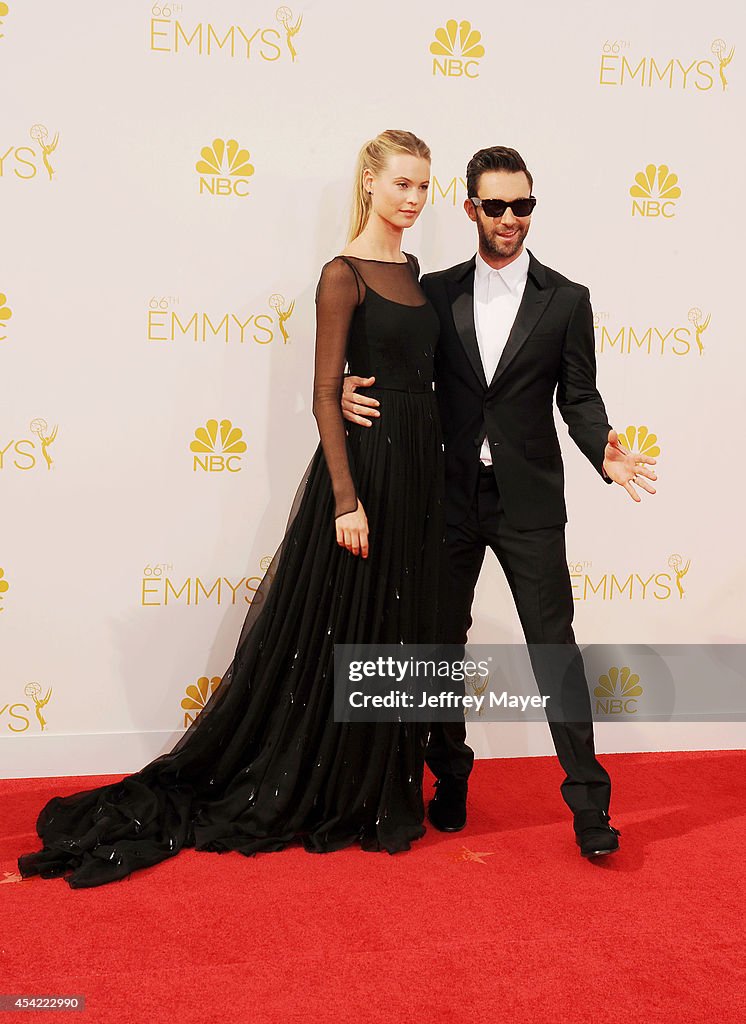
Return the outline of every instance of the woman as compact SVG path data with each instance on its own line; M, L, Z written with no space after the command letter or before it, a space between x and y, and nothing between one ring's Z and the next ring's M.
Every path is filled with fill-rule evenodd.
M430 164L428 146L409 132L386 131L362 148L358 161L352 226L347 250L324 266L317 290L317 322L313 408L321 440L293 503L286 533L245 620L233 662L204 709L171 751L120 782L49 801L36 823L44 849L18 858L21 875L65 876L72 888L98 886L174 855L184 847L217 852L277 850L299 839L309 851L326 852L358 842L367 850L402 851L424 833L422 789L425 725L393 723L335 723L333 717L333 644L431 642L435 637L437 574L443 536L441 438L432 383L432 362L438 331L437 316L419 288L416 258L401 253L402 232L415 221L426 201ZM344 425L339 402L345 361L353 374L376 377L376 388L386 389L386 413L371 429Z

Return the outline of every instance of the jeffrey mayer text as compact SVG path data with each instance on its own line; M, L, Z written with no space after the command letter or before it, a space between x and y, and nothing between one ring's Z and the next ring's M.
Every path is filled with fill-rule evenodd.
M447 691L436 694L419 693L420 703L415 703L414 695L405 691L393 690L386 694L365 694L360 691L354 691L349 696L349 703L352 708L446 708L461 707L465 710L473 708L481 712L487 695L463 695ZM537 708L546 708L549 696L532 696L514 695L503 691L499 693L489 692L489 707L518 708L525 712L528 707Z

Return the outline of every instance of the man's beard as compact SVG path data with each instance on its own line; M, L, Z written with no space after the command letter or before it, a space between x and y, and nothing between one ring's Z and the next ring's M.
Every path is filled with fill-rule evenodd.
M481 250L488 255L498 259L509 258L519 252L528 231L528 227L519 226L514 236L510 241L498 239L487 235L481 222L477 221L478 232Z

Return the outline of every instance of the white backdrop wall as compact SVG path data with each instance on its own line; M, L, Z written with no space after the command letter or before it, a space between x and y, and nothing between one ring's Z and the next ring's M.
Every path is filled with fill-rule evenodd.
M534 173L537 205L528 246L540 260L590 287L596 316L598 380L611 420L621 430L648 431L648 450L659 449L659 493L636 506L619 488L605 487L558 426L566 457L569 556L576 600L576 635L581 643L740 642L744 641L741 447L746 361L739 265L743 232L745 9L729 0L650 3L542 0L527 10L486 3L431 2L408 9L384 0L366 13L335 0L279 8L260 2L68 5L46 0L0 2L0 382L0 770L5 776L130 771L171 746L227 667L251 596L282 536L292 496L318 440L311 409L315 287L322 264L344 247L353 163L360 143L387 127L412 129L433 148L429 205L405 241L428 271L463 261L475 250L474 231L463 210L465 162L478 147L501 143L519 148ZM742 728L717 724L609 723L596 729L601 751L743 746ZM518 618L496 562L489 555L477 592L473 641L520 641ZM469 727L480 757L552 752L546 725L515 723ZM209 423L230 423L226 450Z

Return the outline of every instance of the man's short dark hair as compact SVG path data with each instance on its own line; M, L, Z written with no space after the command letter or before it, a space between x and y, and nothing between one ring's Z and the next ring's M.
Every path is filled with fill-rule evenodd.
M501 146L495 146L480 150L474 154L468 164L466 173L467 195L470 197L478 195L479 179L484 172L493 171L524 172L527 177L530 189L533 190L533 179L521 155L514 149Z

